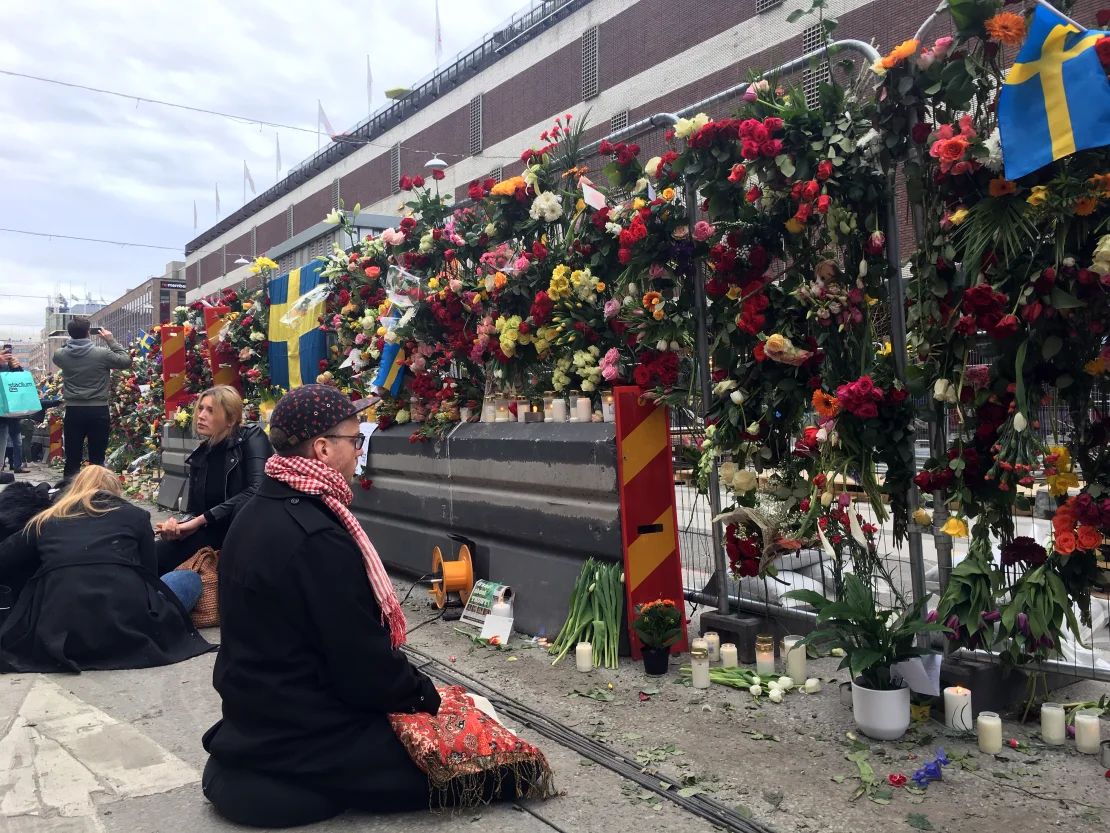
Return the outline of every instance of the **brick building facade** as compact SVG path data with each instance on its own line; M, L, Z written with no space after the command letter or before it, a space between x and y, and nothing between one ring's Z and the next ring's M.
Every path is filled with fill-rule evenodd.
M341 199L348 207L360 202L364 210L387 216L398 212L397 180L400 173L423 173L432 149L449 162L443 186L463 198L468 182L490 175L509 176L520 171L519 155L557 115L570 112L588 119L590 140L655 114L680 110L821 46L818 21L810 15L788 24L790 11L809 4L794 0L539 0L530 7L529 29L491 34L494 56L479 52L473 64L454 65L386 112L380 112L247 205L188 244L186 275L190 299L241 279L229 264L238 256L262 254L318 223ZM936 0L829 0L829 13L840 21L833 39L853 39L874 44L881 52L912 36L937 5ZM788 79L813 93L828 70L814 65ZM662 131L638 138L646 158L661 149ZM739 101L729 97L705 109L711 116L727 115ZM1081 20L1093 19L1097 2L1081 0L1074 10ZM927 39L946 34L951 26L944 15L930 28ZM902 197L899 211L907 241L910 233Z

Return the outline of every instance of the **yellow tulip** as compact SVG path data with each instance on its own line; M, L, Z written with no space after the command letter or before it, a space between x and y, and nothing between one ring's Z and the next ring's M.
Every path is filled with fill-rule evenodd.
M941 528L941 532L952 537L967 538L969 533L966 521L961 518L953 516L949 518Z

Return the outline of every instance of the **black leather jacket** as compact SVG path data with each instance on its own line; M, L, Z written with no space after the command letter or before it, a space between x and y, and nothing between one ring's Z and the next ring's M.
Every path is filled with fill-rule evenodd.
M256 424L241 427L226 440L224 501L213 507L204 507L208 469L208 455L209 445L206 440L186 458L189 474L188 512L194 516L204 515L208 524L220 523L228 524L237 508L256 492L263 479L266 460L274 453L266 433Z

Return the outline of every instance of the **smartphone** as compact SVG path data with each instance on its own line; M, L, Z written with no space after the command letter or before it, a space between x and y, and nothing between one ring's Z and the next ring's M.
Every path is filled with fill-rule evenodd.
M91 335L99 335L101 331L102 328L98 327L91 327L89 331Z

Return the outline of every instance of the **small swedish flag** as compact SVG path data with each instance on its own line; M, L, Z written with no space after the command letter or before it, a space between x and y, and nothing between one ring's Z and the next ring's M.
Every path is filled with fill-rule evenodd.
M392 342L386 342L382 350L379 369L373 381L374 385L388 390L391 396L396 397L400 391L403 384L406 355L400 343ZM390 314L395 320L399 318L399 310L394 306Z
M1006 78L999 98L998 115L1006 178L1014 180L1078 151L1110 144L1110 82L1096 52L1095 44L1110 33L1098 30L1081 30L1056 10L1038 5L1033 14L1026 40Z

